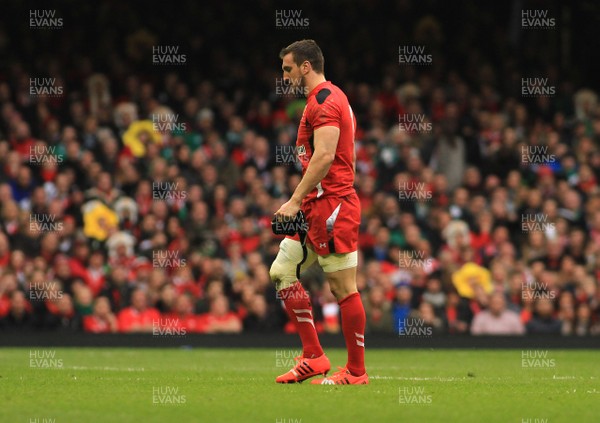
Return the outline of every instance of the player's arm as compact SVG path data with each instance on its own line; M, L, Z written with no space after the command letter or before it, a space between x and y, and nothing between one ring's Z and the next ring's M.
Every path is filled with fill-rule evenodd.
M312 156L304 176L296 188L292 196L291 200L299 205L302 201L317 185L327 174L334 160L340 133L340 128L333 126L324 126L314 130L314 145L315 149Z
M314 151L306 171L302 179L296 188L290 200L283 204L275 214L277 216L293 217L297 214L303 200L317 185L327 174L334 160L340 133L339 128L334 126L323 126L314 130Z

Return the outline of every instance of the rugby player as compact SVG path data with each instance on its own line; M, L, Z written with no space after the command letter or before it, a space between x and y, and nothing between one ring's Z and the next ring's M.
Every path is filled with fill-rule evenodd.
M270 270L270 274L289 317L294 323L301 338L303 352L292 369L276 378L277 383L296 383L318 375L326 376L330 369L330 363L321 346L315 328L310 298L299 281L301 273L317 261L322 268L330 287L340 306L342 331L345 339L348 356L346 365L330 376L311 380L312 384L369 384L364 362L365 332L365 313L356 282L358 235L361 213L359 200L354 188L355 170L355 141L356 120L347 98L341 89L326 80L324 73L324 58L321 50L314 40L301 40L281 49L283 80L306 91L307 101L299 126L296 144L298 158L302 165L302 178L290 199L277 210L273 221L288 222L296 218L301 209L305 217L306 233L287 236L280 244L280 250Z

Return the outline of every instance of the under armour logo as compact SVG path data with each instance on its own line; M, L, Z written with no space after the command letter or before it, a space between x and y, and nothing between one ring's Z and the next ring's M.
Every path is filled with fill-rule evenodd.
M325 248L327 244L325 243L319 243L319 248Z

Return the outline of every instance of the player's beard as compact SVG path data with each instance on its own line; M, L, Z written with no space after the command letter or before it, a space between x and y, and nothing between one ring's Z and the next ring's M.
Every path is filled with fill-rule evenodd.
M307 85L306 78L305 76L301 76L300 80L300 84L299 84L302 89L303 93L304 91L305 96L308 96L308 93L306 89Z

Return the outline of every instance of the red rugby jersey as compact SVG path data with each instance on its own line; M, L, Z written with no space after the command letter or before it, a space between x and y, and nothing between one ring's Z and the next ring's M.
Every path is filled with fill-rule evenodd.
M340 129L340 133L335 158L327 174L315 188L305 197L304 202L312 201L317 198L328 197L342 197L355 192L353 185L355 176L355 143L356 119L346 96L340 89L329 81L325 81L314 88L307 96L307 102L300 122L296 144L298 157L302 165L302 173L305 174L310 160L314 151L314 131L320 127L329 126L334 126Z

